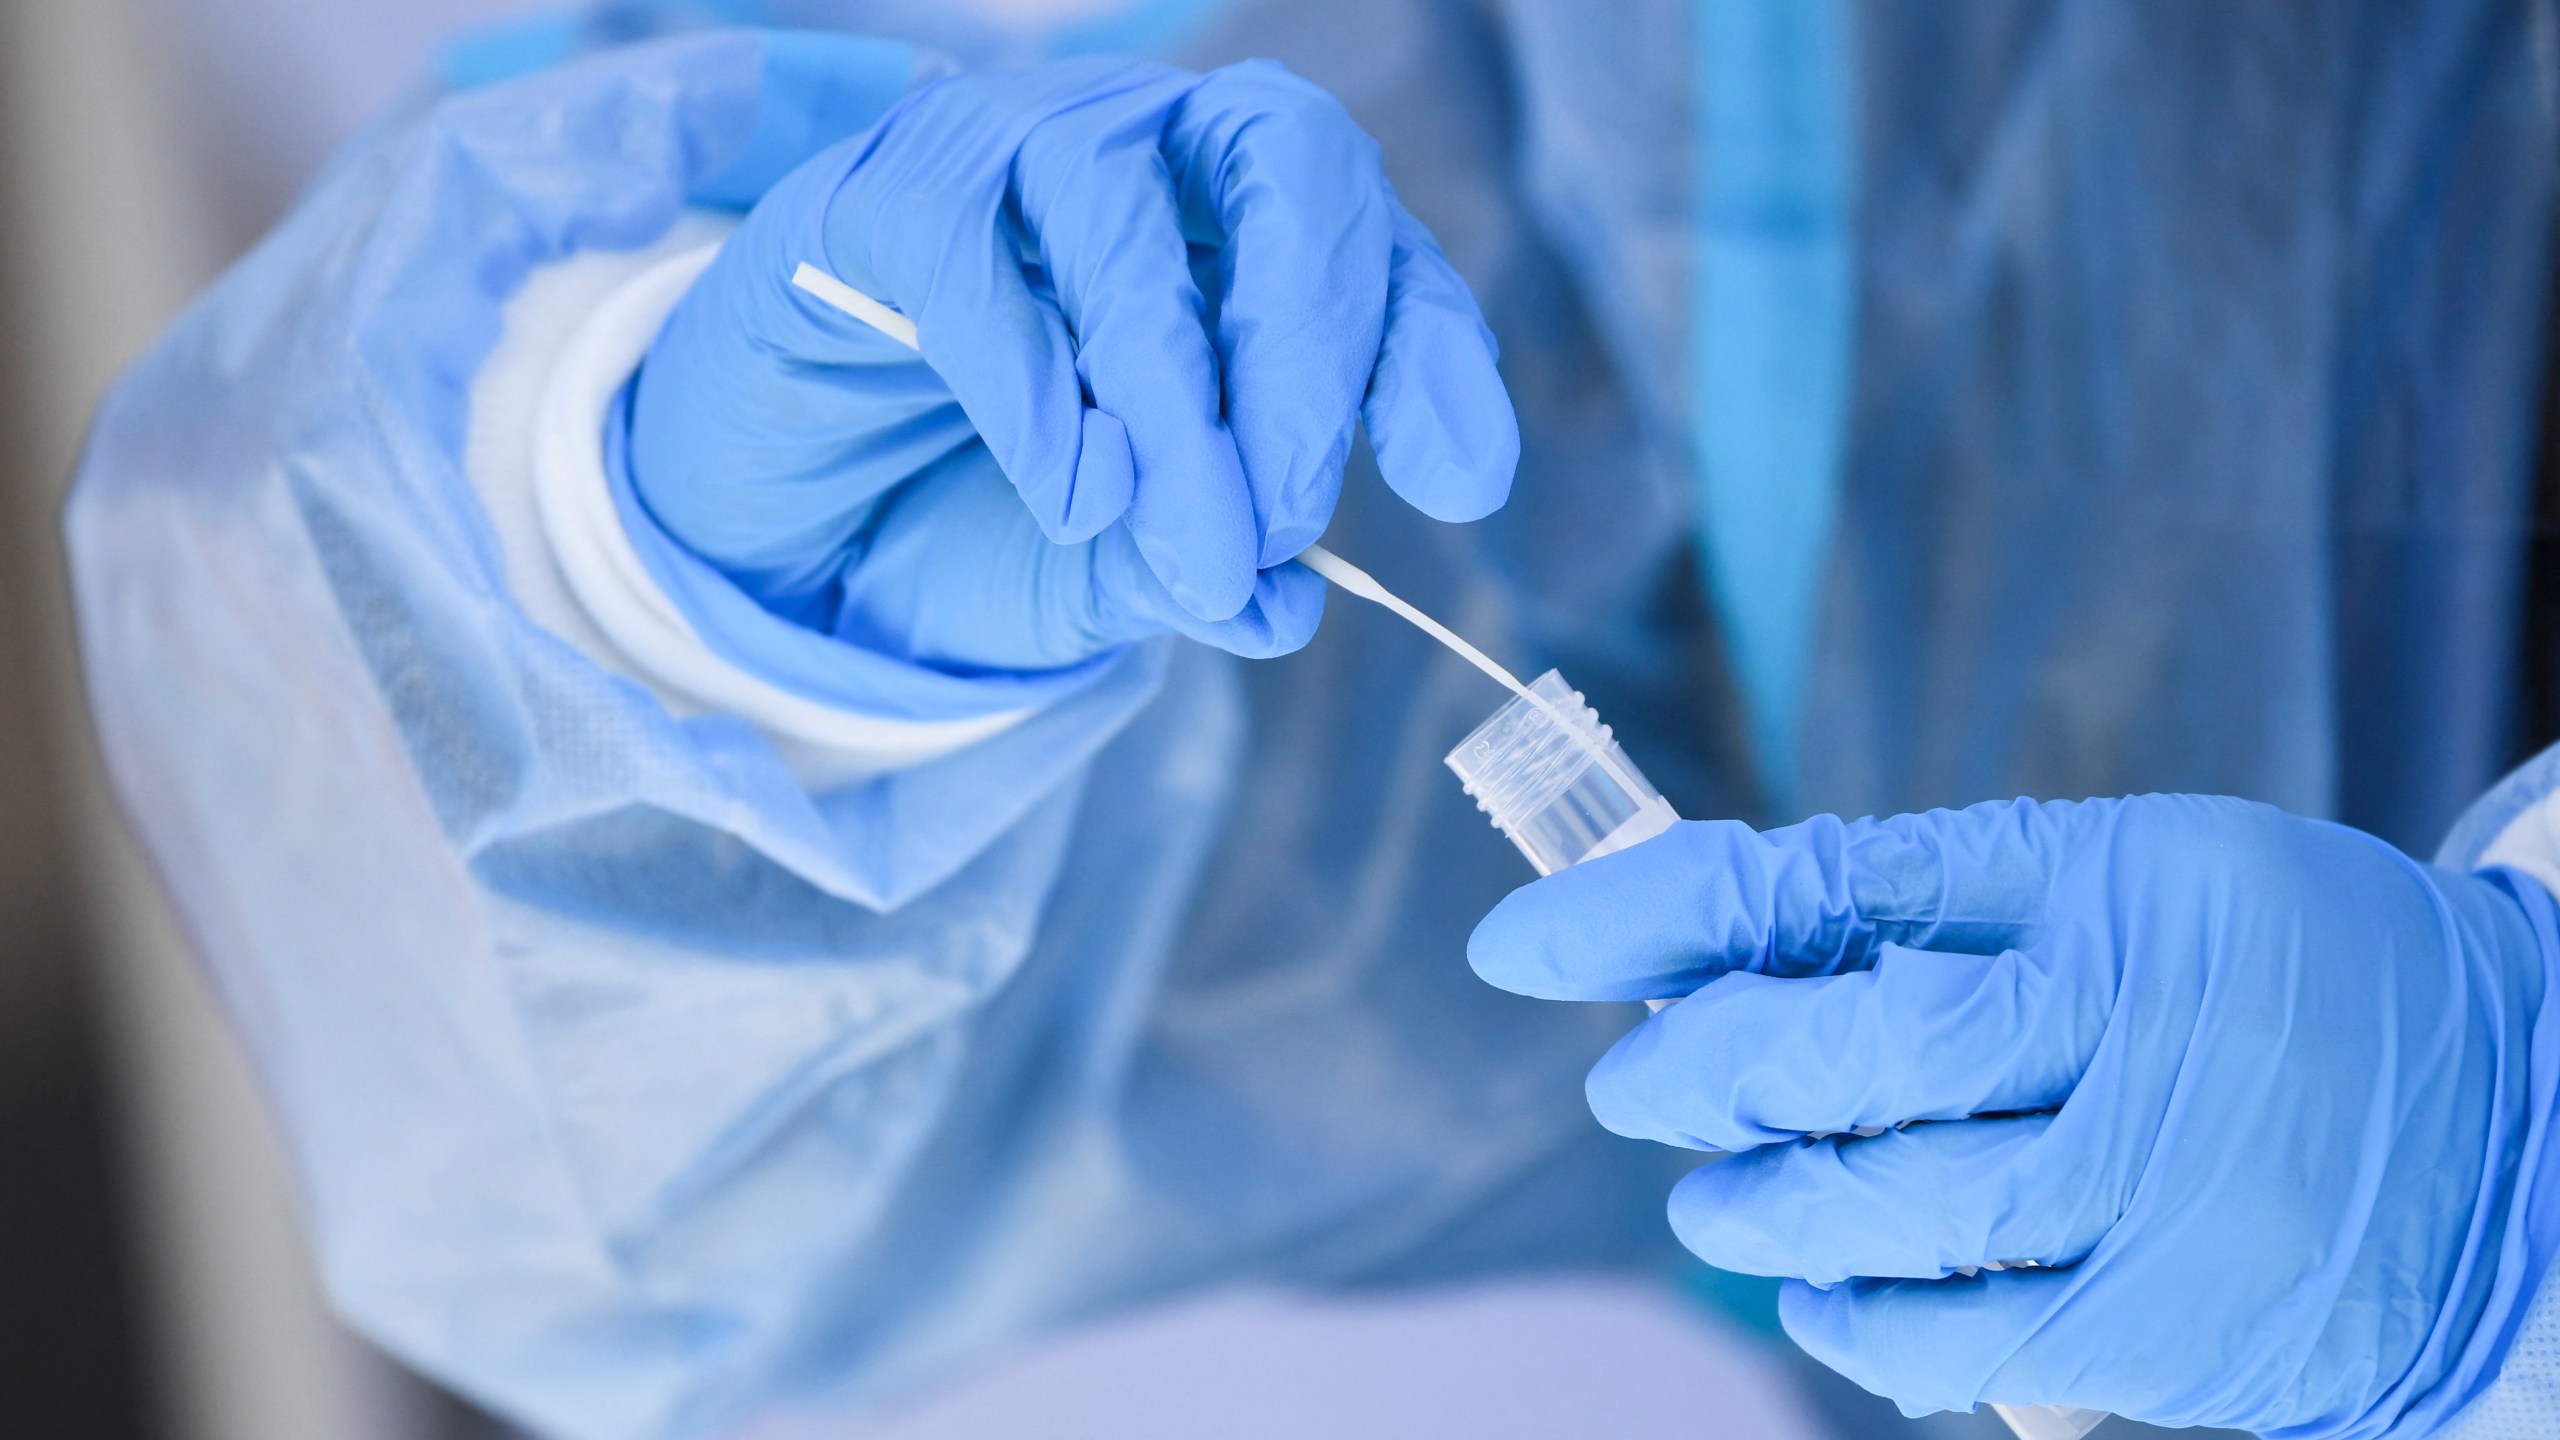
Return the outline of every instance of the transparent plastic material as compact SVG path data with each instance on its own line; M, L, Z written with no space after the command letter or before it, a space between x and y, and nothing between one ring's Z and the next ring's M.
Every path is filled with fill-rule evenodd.
M2079 1440L2108 1417L2108 1412L2064 1406L2018 1406L1994 1404L1990 1406L2021 1440Z
M1445 759L1479 807L1543 875L1631 846L1666 830L1680 817L1626 757L1598 716L1555 670L1546 671L1462 740Z

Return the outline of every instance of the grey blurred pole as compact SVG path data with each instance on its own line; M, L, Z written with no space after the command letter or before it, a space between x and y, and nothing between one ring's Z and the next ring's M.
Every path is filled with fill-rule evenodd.
M0 225L8 226L6 299L22 392L9 408L31 422L12 436L0 506L0 542L33 552L8 557L35 580L33 613L5 617L34 653L32 686L42 694L68 832L61 839L78 882L80 922L107 1022L127 1169L134 1181L164 1434L180 1440L397 1440L429 1434L436 1413L418 1385L353 1339L326 1315L296 1233L291 1186L249 1076L104 788L78 687L58 542L57 509L87 418L103 389L219 263L203 194L193 192L161 53L133 0L0 0Z

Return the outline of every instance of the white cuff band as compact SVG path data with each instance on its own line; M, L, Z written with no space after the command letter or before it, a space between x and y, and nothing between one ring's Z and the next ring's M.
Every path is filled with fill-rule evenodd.
M939 722L891 719L846 711L781 688L729 661L709 646L657 584L624 531L605 472L603 440L607 412L678 302L719 251L716 243L671 256L622 284L588 315L561 352L545 382L532 433L533 484L545 537L572 594L599 631L654 683L704 708L741 717L778 739L831 752L840 761L874 773L919 765L996 735L1025 719L1027 709Z

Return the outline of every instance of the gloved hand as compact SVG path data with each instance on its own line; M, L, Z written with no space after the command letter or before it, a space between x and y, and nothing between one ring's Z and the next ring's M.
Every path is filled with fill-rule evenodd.
M870 131L820 154L769 192L675 313L650 352L635 392L629 455L636 492L661 525L779 614L899 655L962 670L1055 668L1170 627L1251 656L1302 645L1321 614L1323 584L1290 560L1324 531L1358 418L1365 420L1387 482L1426 514L1477 519L1505 499L1519 442L1488 332L1462 282L1382 178L1376 146L1327 95L1265 62L1198 74L1110 59L950 77L912 94ZM922 358L791 286L803 261L892 306L916 322Z
M1601 1122L1621 1134L1737 1154L1689 1174L1669 1202L1676 1233L1711 1265L1782 1277L1785 1328L1813 1355L1915 1414L1990 1401L2088 1406L2158 1423L2319 1436L2424 1435L2485 1384L2535 1287L2555 1216L2538 1118L2552 1113L2550 1056L2529 1067L2553 952L2552 900L2511 871L2467 876L2422 864L2357 831L2226 798L2152 796L2071 804L2011 803L1847 823L1827 816L1763 835L1735 823L1699 823L1522 888L1479 925L1468 953L1484 979L1524 994L1577 1000L1688 996L1633 1030L1591 1073L1587 1095ZM2019 1260L2053 1268L1962 1272Z

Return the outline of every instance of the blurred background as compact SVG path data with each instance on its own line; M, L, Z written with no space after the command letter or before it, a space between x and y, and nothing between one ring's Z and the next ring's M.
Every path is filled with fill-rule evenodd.
M290 1188L248 1078L103 788L79 694L55 516L89 414L100 392L196 291L256 237L333 143L416 81L438 36L394 4L281 5L250 0L0 0L0 434L0 797L0 1275L0 1433L82 1439L460 1436L475 1427L467 1414L365 1349L326 1318L294 1236ZM440 17L504 5L443 5Z

